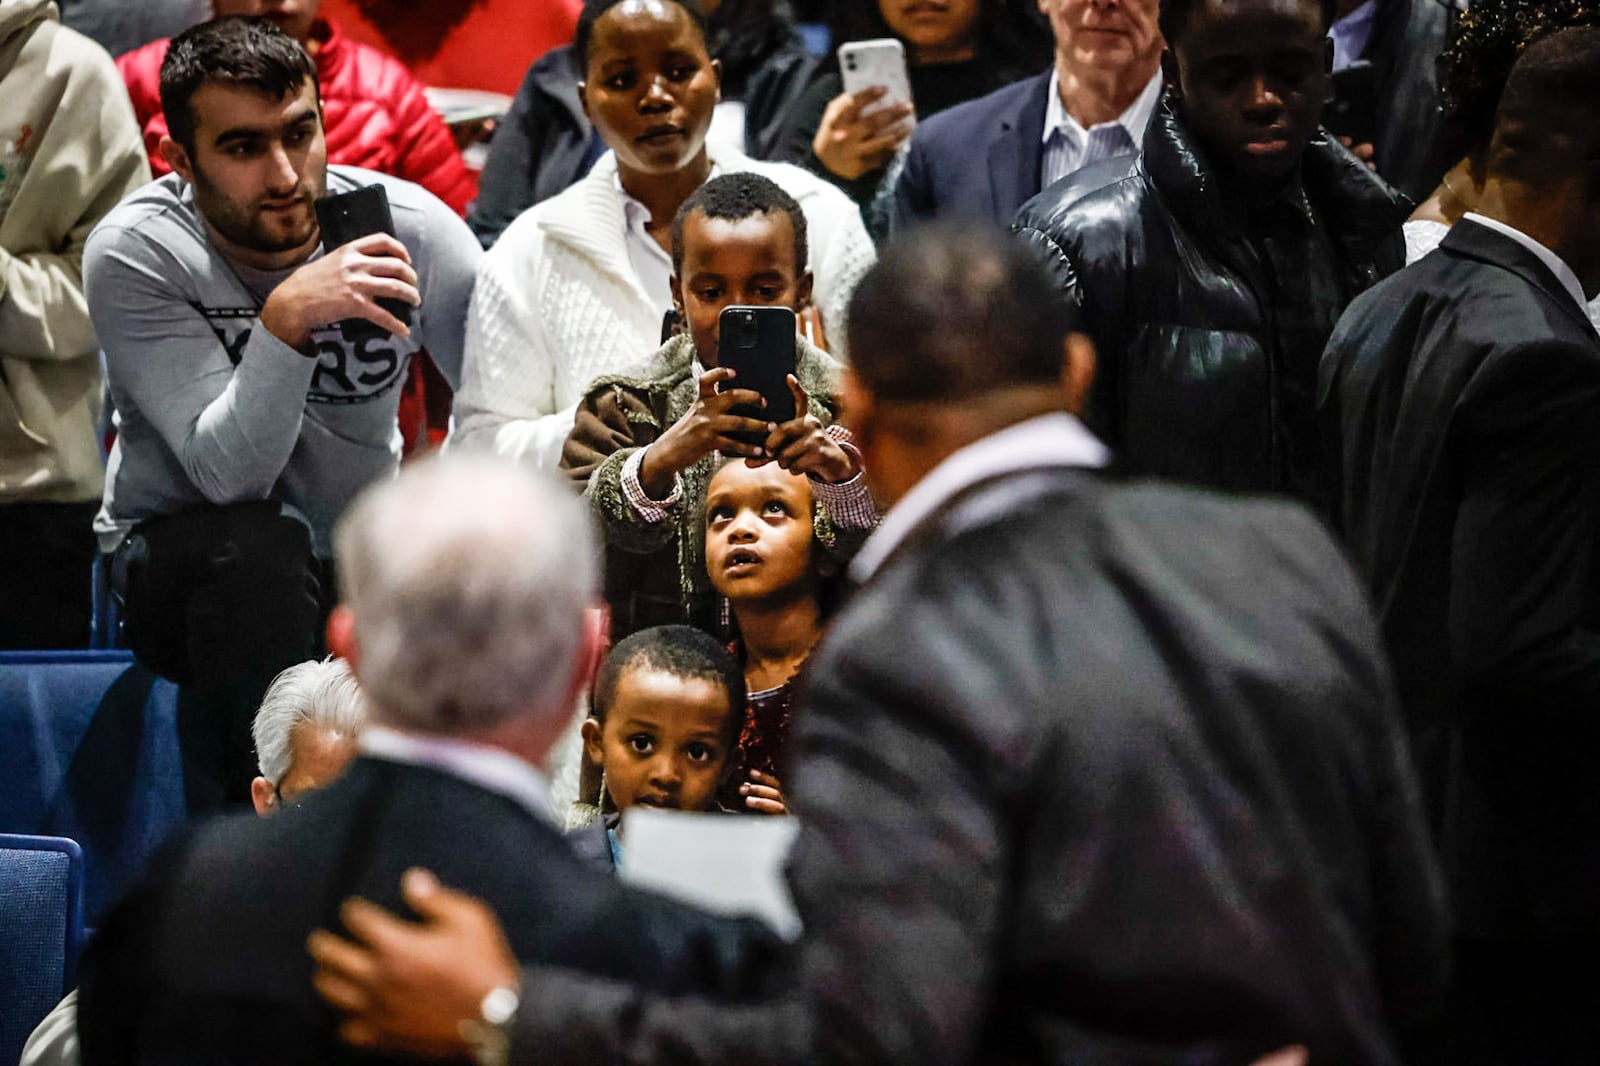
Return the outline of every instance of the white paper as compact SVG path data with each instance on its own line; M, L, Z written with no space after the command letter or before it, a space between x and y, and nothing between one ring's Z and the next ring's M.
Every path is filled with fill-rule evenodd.
M780 936L793 941L802 928L782 871L799 828L796 818L692 813L633 807L623 814L619 875L626 882L665 894L721 915L751 915L768 923Z

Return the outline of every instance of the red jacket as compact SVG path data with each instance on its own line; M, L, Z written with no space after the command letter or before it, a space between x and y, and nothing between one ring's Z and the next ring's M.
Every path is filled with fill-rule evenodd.
M420 84L399 61L368 45L349 39L330 20L318 19L312 35L321 44L314 56L318 68L329 162L364 167L419 183L462 215L475 192L475 181L466 168L449 130L427 102ZM163 38L119 57L116 62L127 85L154 173L159 176L172 170L158 154L160 140L168 131L159 96L159 72L169 41Z

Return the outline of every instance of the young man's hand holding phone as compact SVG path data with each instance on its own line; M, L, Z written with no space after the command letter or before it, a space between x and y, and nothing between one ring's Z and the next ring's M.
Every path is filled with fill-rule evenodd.
M296 271L271 293L259 316L264 328L292 347L305 349L313 330L336 320L347 340L392 334L409 337L412 309L421 303L418 280L406 248L395 236L386 192L380 184L317 200L315 204L324 254Z

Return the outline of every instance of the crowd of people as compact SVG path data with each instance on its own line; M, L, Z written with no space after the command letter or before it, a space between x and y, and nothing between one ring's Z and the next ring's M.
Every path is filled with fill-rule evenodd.
M102 919L73 992L34 1034L23 1063L317 1063L432 1058L508 1063L1590 1063L1600 1047L1600 793L1586 784L1600 685L1600 7L1583 0L840 0L832 41L898 40L913 99L846 89L838 59L809 51L785 0L584 0L571 41L536 60L494 134L481 180L407 68L300 0L147 5L148 26L118 23L119 58L60 23L53 0L0 0L0 648L83 647L99 580L116 600L121 645L186 692L183 788L195 822ZM797 940L623 884L630 809L797 818L785 879L804 929ZM777 394L731 360L730 307L781 325ZM381 225L336 244L329 221L345 193L377 198Z

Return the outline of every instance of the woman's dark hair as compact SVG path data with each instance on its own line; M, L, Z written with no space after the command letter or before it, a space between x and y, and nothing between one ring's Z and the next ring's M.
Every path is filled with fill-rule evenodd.
M247 16L224 16L194 26L171 41L159 71L159 92L171 137L192 156L195 149L196 118L190 100L207 83L249 87L280 100L298 92L308 79L318 87L318 78L314 62L299 43L267 19Z
M586 77L594 26L598 19L624 0L586 0L577 21L573 45L574 54L577 59L580 70ZM708 24L698 0L666 0L683 8L690 17L703 40L709 40Z
M750 81L769 59L797 37L793 17L788 0L725 0L709 18L708 46L710 54L722 63L722 92L726 99L744 99L748 93Z
M1476 0L1459 18L1437 62L1446 147L1451 161L1484 149L1493 135L1496 111L1512 68L1529 43L1559 28L1600 26L1600 0Z
M1036 0L980 0L978 55L1002 70L1009 81L1039 73L1050 64L1053 53L1053 42L1047 23L1038 9ZM878 0L833 0L828 21L834 47L847 42L895 36L880 12Z

